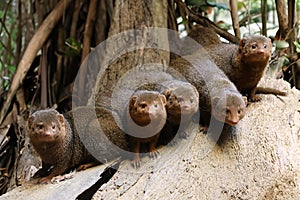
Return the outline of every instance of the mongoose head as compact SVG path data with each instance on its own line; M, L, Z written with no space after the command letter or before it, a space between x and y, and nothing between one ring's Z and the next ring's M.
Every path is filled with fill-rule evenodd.
M40 142L53 142L57 140L66 134L65 124L65 120L62 114L58 113L56 110L52 109L44 109L46 110L41 110L37 111L30 116L28 120L29 134L30 137L32 141L39 143Z
M242 38L239 43L239 52L242 56L242 59L247 62L264 62L268 61L271 55L272 47L272 43L270 39L266 37L257 35L252 35L254 36L250 36Z
M130 99L129 106L129 113L131 118L137 125L142 126L147 126L152 120L157 121L166 120L166 111L165 107L166 103L166 97L158 92L142 90L139 90L132 95Z
M197 112L199 107L199 94L197 90L194 86L189 83L181 81L177 81L177 85L173 86L174 85L167 85L166 89L161 92L166 96L167 101L166 105L167 113L173 115L180 117L182 115L183 117L187 115L191 116Z
M236 92L228 91L223 94L212 99L212 115L218 120L224 122L230 126L234 126L238 124L239 120L241 120L244 116L246 107L247 99L246 97L242 97L241 94L240 94Z

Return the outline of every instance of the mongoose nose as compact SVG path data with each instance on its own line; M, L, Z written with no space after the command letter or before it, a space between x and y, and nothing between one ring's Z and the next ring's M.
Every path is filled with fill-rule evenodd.
M190 110L190 106L186 105L184 107L183 105L183 110L186 111Z

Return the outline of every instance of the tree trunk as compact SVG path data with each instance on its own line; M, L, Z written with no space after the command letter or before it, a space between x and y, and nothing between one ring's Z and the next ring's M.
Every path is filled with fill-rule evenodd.
M293 54L295 53L295 45L292 43L295 41L297 41L297 28L295 28L295 22L298 20L295 20L296 16L295 14L296 8L296 4L295 0L292 0L288 1L288 28L290 32L290 34L288 40L290 47L290 53Z
M96 101L96 105L102 106L111 107L112 95L119 80L130 70L145 70L145 65L152 64L151 70L164 71L169 61L169 52L158 49L162 46L165 50L169 47L167 29L163 30L158 28L168 28L168 0L138 1L125 0L127 1L116 0L111 25L109 33L109 37L106 41L105 48L97 47L95 50L97 56L105 58L101 62L100 72L98 75L93 97L91 99ZM92 67L94 66L91 55L86 64ZM153 27L157 27L160 31L153 31ZM134 77L137 79L140 77ZM129 82L132 80L126 80Z
M234 31L236 37L241 38L240 30L239 26L238 11L237 1L234 0L230 0L230 4L231 12L232 24Z
M300 143L299 139L300 115L294 108L300 106L298 100L299 91L294 88L293 90L288 89L288 97L279 98L273 95L263 95L261 102L254 103L249 105L245 117L235 129L224 129L218 144L211 143L208 135L201 132L184 139L172 146L165 146L160 149L160 155L156 160L152 160L145 156L142 160L142 168L134 169L129 165L124 163L120 165L118 171L107 184L103 185L94 196L93 200L104 199L200 199L206 200L217 199L260 199L264 200L279 199L300 199L299 163ZM283 81L266 80L263 86L280 86L284 88L289 88L288 84ZM153 167L145 167L150 165Z
M261 34L265 36L267 36L267 13L268 15L267 10L267 1L265 0L261 0L261 6L262 22L262 29Z
M288 16L286 12L287 8L286 1L284 0L276 0L276 8L278 17L279 27L280 35L279 39L283 39L284 40L287 35L288 31Z

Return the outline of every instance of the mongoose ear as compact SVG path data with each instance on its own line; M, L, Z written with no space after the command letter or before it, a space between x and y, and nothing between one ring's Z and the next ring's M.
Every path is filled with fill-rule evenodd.
M241 39L239 43L239 48L238 46L239 53L242 53L243 52L243 48L245 47L247 40L247 38L245 37Z
M194 86L193 89L196 96L196 98L200 99L199 98L199 94L196 88Z
M218 97L214 97L212 100L212 105L215 106L216 106L220 99L220 97L216 96Z
M161 94L160 93L159 97L165 107L167 101L165 95Z
M272 40L269 38L267 38L270 44L270 50L272 53Z
M61 114L57 114L57 117L59 121L63 126L65 122L64 116Z
M248 37L245 37L241 39L239 43L239 47L244 47L248 39L246 38Z
M246 106L248 103L247 97L245 96L242 97L243 99Z
M29 115L28 122L28 127L31 128L33 124L34 118L35 117L31 115L30 117Z
M138 97L136 96L132 96L130 99L129 104L129 108L132 108L134 105Z
M165 89L163 93L163 94L167 100L168 98L169 100L170 94L171 96L172 90L170 89Z

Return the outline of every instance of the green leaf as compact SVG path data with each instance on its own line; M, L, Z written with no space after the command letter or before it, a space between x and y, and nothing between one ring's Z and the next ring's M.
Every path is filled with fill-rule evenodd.
M76 39L70 37L66 39L65 44L67 46L65 50L65 54L68 56L75 56L80 55L80 54L82 47L81 43L77 41L76 40Z
M300 44L296 41L294 41L294 45L296 46L296 52L299 53L300 53Z
M7 67L10 72L14 74L16 70L16 67L11 65L8 65Z
M215 7L223 9L229 10L229 9L228 5L227 0L187 0L185 1L188 6L195 6L199 8L203 8L208 6Z

